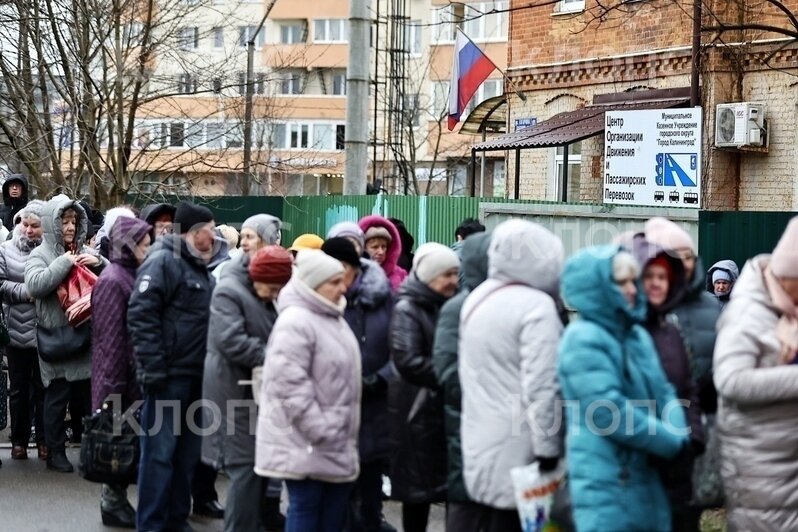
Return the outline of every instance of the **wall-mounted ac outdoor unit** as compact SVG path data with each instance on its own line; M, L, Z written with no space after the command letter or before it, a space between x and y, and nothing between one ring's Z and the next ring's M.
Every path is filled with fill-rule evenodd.
M715 125L715 146L726 148L757 147L767 146L767 122L765 118L765 107L763 103L751 102L741 102L739 103L720 104L716 106Z

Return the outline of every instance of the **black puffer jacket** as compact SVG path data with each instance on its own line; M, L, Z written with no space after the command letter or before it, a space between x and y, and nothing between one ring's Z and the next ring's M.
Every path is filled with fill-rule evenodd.
M487 252L490 242L490 234L482 233L467 238L464 242L462 250L462 277L464 290L452 298L442 307L435 335L433 363L436 375L444 391L445 409L445 425L447 445L448 477L448 502L471 502L464 483L460 423L462 407L462 394L458 370L459 366L458 344L460 336L460 318L461 310L469 293L487 279L488 271L488 257Z
M17 213L27 205L28 201L28 193L29 185L26 177L21 174L12 174L7 177L2 186L3 205L0 208L0 220L9 231L13 231L14 225L13 220ZM9 194L8 189L12 183L21 184L23 189L21 196L17 198L12 198Z
M159 240L139 269L128 309L127 323L138 365L137 377L144 388L162 385L168 376L187 376L202 378L206 352L211 296L214 286L214 281L207 268L207 264L191 253L185 241L179 235L166 235Z
M432 290L412 274L399 290L391 326L391 356L401 378L389 387L389 407L393 453L391 459L390 473L393 498L403 502L441 502L446 500L447 467L446 456L446 441L444 429L443 396L433 369L432 357L434 336L439 312L446 299Z

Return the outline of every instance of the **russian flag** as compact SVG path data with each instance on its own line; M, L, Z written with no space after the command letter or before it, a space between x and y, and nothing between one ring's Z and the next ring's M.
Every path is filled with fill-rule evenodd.
M456 39L452 70L449 103L448 130L453 130L470 100L479 87L496 67L492 61L458 28Z

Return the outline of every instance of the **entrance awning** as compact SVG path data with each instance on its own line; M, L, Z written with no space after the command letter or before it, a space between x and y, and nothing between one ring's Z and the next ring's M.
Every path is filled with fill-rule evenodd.
M474 151L489 151L556 147L574 143L602 133L604 129L604 113L608 111L659 109L683 107L689 104L689 99L681 98L664 98L658 99L601 104L592 104L578 110L560 113L527 129L503 135L472 146Z
M480 103L468 116L458 132L460 134L470 134L472 135L483 134L483 140L485 133L506 133L506 122L507 100L506 95L500 95L488 99Z

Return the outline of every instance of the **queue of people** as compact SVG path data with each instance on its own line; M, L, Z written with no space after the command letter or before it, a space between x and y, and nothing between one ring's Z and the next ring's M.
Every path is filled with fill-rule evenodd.
M100 491L100 514L103 524L148 531L186 530L192 512L223 519L226 532L258 530L380 532L396 530L383 516L383 478L390 478L390 497L401 504L401 529L412 532L428 530L432 504L447 504L447 531L522 531L511 470L535 463L541 473L566 468L572 526L577 530L698 530L707 473L724 480L717 490L734 530L788 530L798 523L795 437L790 429L798 390L794 373L798 341L798 218L791 222L773 253L749 260L740 274L732 261L721 261L705 272L691 236L672 221L657 217L613 244L580 250L567 260L559 237L536 223L512 218L490 231L471 219L455 231L456 244L423 243L410 255L397 223L376 215L337 224L324 236L302 234L287 248L282 247L281 220L265 213L250 217L239 228L218 227L210 209L187 202L112 209L101 224L89 207L61 195L46 202L28 201L24 178L2 188L12 217L10 238L0 246L0 291L10 338L6 351L11 379L12 459L26 460L33 428L38 457L54 472L74 471L66 453L68 427L79 442L79 420L116 399L123 410L140 406L141 435L136 508L130 502L127 483L105 483ZM59 288L77 266L98 276L91 293L91 321L81 321L60 303ZM223 506L214 486L219 471L229 478ZM719 448L720 465L703 464L702 455ZM410 259L409 272L398 264Z

